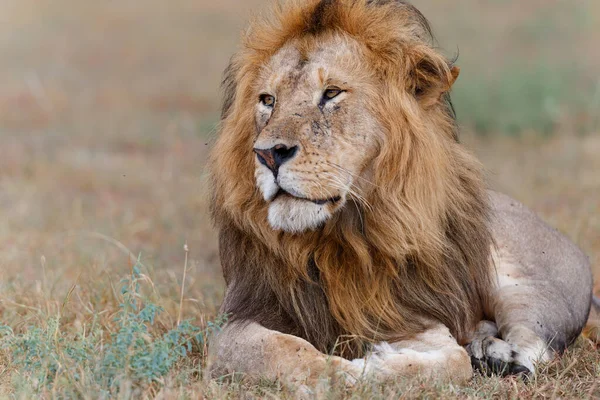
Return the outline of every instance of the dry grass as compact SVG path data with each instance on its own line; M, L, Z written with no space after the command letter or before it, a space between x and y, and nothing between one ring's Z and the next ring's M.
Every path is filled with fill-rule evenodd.
M136 258L142 256L139 297L164 308L145 338L151 343L175 328L180 317L202 327L216 316L223 289L218 260L216 237L207 215L207 186L203 170L217 112L219 75L236 43L237 33L249 10L263 1L238 1L179 0L166 3L158 0L107 2L8 0L0 3L0 174L0 324L11 328L15 335L29 335L37 326L43 343L63 343L55 349L62 367L56 380L35 392L33 375L19 363L12 347L0 351L0 397L103 397L93 380L79 381L73 378L77 369L65 355L69 346L89 342L91 354L101 357L123 320L117 319L123 299L121 279L129 277ZM584 109L588 134L580 135L571 115L561 120L561 131L547 138L530 131L517 137L464 135L465 143L474 149L489 170L492 185L524 202L586 249L600 274L600 136L589 109ZM600 396L600 352L583 339L562 358L554 361L532 382L526 384L520 380L476 377L466 389L415 381L382 386L366 381L351 393L332 387L329 396L362 398L431 397L595 398ZM424 0L419 4L438 27L442 44L451 50L457 42L467 65L461 80L467 83L474 68L473 53L485 57L489 47L464 27L470 20L472 29L488 29L498 51L514 46L513 58L529 53L519 38L505 39L497 14L525 28L537 10L548 12L549 2L533 1L523 9L518 2L464 2L472 5L450 10L444 1ZM203 343L195 343L191 356L180 359L161 380L146 385L126 375L114 397L284 397L290 394L272 382L250 387L241 383L206 382L201 379ZM580 63L595 78L600 64L594 44L600 34L597 3L582 0L580 7L588 7L591 22L580 30L564 26L568 38L553 45L555 59L566 65L574 54L581 54ZM181 300L183 268L188 255L185 286ZM535 60L545 59L543 45ZM564 92L567 99L576 94Z

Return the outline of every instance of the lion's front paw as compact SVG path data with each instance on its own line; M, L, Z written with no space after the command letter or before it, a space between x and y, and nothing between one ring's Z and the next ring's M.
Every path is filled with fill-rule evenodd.
M441 352L431 351L420 352L412 349L395 347L385 342L373 346L373 349L365 358L352 360L352 363L363 370L362 376L376 379L380 381L391 380L401 377L408 377L417 376L423 373L429 375L435 370L428 364L434 364L441 363L446 358Z
M413 348L402 347L396 344L381 343L373 347L373 351L363 359L352 360L352 363L363 370L363 377L373 377L380 381L395 380L399 378L406 378L423 377L446 381L451 381L461 384L469 380L472 375L472 370L468 355L464 349L458 345L445 347L415 350L420 347L413 344Z
M393 370L386 366L390 354L383 351L378 351L377 347L376 345L374 351L369 353L365 358L355 359L351 362L355 367L361 371L361 377L374 378L380 380L391 379L394 375Z
M472 365L475 370L479 370L483 375L496 375L500 376L515 375L529 376L531 373L531 369L517 362L517 355L518 349L514 346L497 337L487 336L488 337L474 339L471 343L466 346L466 349L471 358Z

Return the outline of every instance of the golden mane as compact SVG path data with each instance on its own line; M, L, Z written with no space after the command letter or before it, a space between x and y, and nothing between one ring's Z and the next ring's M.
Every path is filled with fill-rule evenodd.
M325 352L334 351L348 357L360 356L368 343L408 338L426 328L429 320L441 321L461 342L482 317L490 290L490 250L492 242L488 226L488 202L480 166L457 142L455 124L448 97L426 98L429 88L439 86L448 89L454 79L451 63L433 49L431 33L426 20L414 7L396 0L294 0L275 4L272 13L253 22L244 35L242 48L232 59L224 78L224 100L220 133L213 150L210 164L213 185L212 214L219 232L221 260L228 288L222 309L233 319L255 321L269 328L303 337ZM372 207L346 207L337 213L320 230L297 234L274 231L267 222L267 206L255 185L253 143L256 136L253 87L262 65L289 40L299 40L308 47L324 43L332 33L347 35L362 45L368 55L364 61L380 80L382 99L374 111L386 134L386 143L372 163L374 189L367 200ZM342 346L337 340L344 336L356 338ZM421 100L418 107L406 97L415 96Z

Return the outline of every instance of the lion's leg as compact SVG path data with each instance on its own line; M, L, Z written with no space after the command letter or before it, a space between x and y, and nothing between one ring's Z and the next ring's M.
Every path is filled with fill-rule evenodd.
M483 363L510 367L504 373L536 372L536 364L550 360L557 352L561 352L578 337L587 319L591 300L592 280L588 259L571 241L547 225L521 204L507 196L489 191L493 214L491 225L495 243L493 254L497 285L486 313L494 320L498 330L497 334L487 336L482 340L475 339L469 347L472 355Z
M546 315L540 315L552 301L549 297L541 296L543 292L542 288L538 288L526 279L515 278L509 285L500 287L495 306L495 317L501 339L507 344L506 349L511 351L510 356L506 361L513 364L514 372L523 372L523 367L535 375L537 363L550 361L556 354L549 343L555 338L549 336L546 341L540 336L539 332L547 332L560 331L560 325L552 326L554 321ZM533 294L538 293L540 297L536 299ZM539 304L539 302L546 302L549 304Z
M462 384L468 381L472 375L472 369L469 356L463 347L459 345L446 327L441 324L418 335L414 339L397 342L392 344L384 343L375 346L372 352L364 359L353 360L354 364L364 369L367 374L374 374L380 378L411 377L419 376Z
M493 300L493 315L495 323L484 321L480 323L471 343L467 347L475 368L485 373L494 373L499 375L536 373L536 364L551 360L555 353L551 346L552 341L557 337L551 337L550 332L562 333L566 330L560 323L569 319L565 305L558 296L552 296L553 290L544 280L533 279L517 261L504 249L494 253L494 262L497 274L497 287ZM548 311L551 303L554 307L553 313ZM489 328L490 324L496 327L496 332ZM562 310L566 316L560 319ZM564 348L565 344L556 346ZM546 334L545 339L541 335Z
M544 325L549 325L553 322L544 312L550 302L547 289L523 273L523 268L505 251L494 252L494 263L496 268L498 285L493 300L493 316L496 322L484 321L480 322L471 341L466 347L471 357L474 367L484 373L501 375L535 373L535 365L539 362L549 361L554 355L554 351L550 347L548 343L540 337L539 333L554 327Z
M250 379L262 379L277 380L295 385L304 384L313 387L323 378L336 378L343 379L345 384L352 384L363 372L349 361L339 357L326 355L320 352L308 342L298 337L267 329L256 323L247 323L233 322L225 325L221 331L213 337L210 344L209 359L209 369L213 377L223 376L238 373Z

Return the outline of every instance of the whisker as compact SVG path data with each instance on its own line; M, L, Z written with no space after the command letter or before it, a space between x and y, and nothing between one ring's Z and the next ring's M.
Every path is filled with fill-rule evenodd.
M334 175L330 173L326 173L325 177L328 181L339 189L347 191L350 196L354 199L360 203L367 209L370 211L374 211L371 205L361 194L357 192L356 187L352 184L348 185L343 183L339 177Z
M339 170L348 174L353 177L364 181L375 187L380 188L380 187L371 181L354 173L343 167L338 164L327 161L326 160L326 164L333 167L338 169Z

